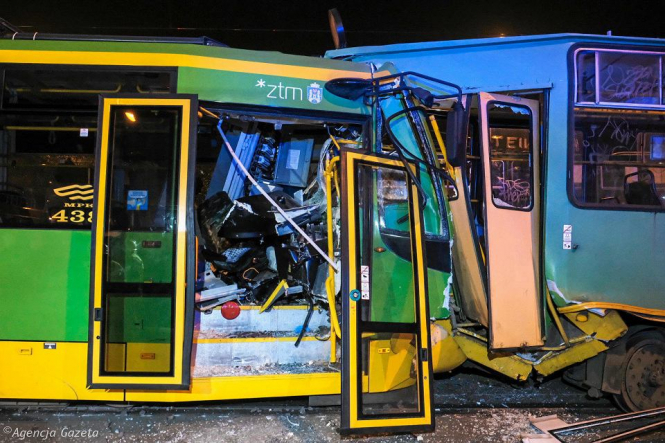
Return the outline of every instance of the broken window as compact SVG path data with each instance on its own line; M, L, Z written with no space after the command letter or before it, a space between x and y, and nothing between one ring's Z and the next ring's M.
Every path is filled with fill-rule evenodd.
M533 204L533 182L532 173L533 165L531 141L531 113L528 107L493 102L488 105L489 145L491 168L492 201L497 207L524 210L530 210Z

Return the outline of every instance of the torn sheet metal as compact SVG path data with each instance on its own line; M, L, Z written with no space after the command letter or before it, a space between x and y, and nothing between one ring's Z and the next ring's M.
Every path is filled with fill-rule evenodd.
M492 356L488 353L487 344L479 342L469 337L462 335L455 335L454 339L467 357L471 360L505 375L515 380L522 381L526 380L532 371L532 364L516 356Z
M451 297L450 295L452 290L453 282L453 277L452 272L449 276L446 287L444 290L444 299L443 304L444 312L445 312L449 313L447 314L449 317L450 313L450 301Z
M592 335L597 340L608 342L617 339L627 332L628 328L626 324L617 311L608 311L604 318L593 313L586 314L586 317L580 317L580 313L572 313L564 314L569 321L588 335Z
M572 301L567 299L558 287L555 281L547 279L547 285L550 292L554 293L562 299L565 303L570 304L575 302Z
M533 426L542 432L542 434L530 434L522 437L522 443L560 443L560 440L553 436L549 431L555 429L567 426L568 424L562 420L556 415L547 415L549 416L537 417L531 417L530 421Z
M550 292L555 293L559 297L567 304L579 304L582 302L567 299L562 292L558 287L555 281L547 279L547 285ZM606 309L597 309L589 309L589 311L594 313L602 317L606 315L607 311Z
M223 286L219 285L202 291L196 302L196 308L209 314L214 307L219 306L229 301L236 301L245 296L247 290L243 288L238 288L237 284Z
M540 374L544 376L550 375L559 370L591 358L608 349L605 344L597 340L591 340L576 344L563 351L549 354L533 365L534 369Z

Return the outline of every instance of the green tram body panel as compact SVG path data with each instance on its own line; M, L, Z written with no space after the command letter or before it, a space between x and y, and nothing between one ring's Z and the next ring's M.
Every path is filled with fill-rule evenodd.
M91 235L89 231L50 230L0 229L0 255L4 258L0 268L2 319L0 323L0 340L86 342L88 337L89 310L90 250Z
M648 309L665 310L665 213L633 210L629 208L605 209L578 206L572 203L568 193L568 162L570 141L569 128L572 123L572 107L571 100L574 77L569 58L575 48L610 48L637 51L665 52L665 40L658 39L572 34L513 37L401 44L341 49L327 52L326 57L376 64L391 63L400 71L414 71L458 84L467 95L481 91L503 93L544 91L548 103L542 117L543 171L543 242L545 278L549 283L555 301L560 307L570 303L600 302L630 305ZM572 225L572 243L578 247L572 250L562 249L563 225Z
M369 67L363 64L270 52L243 50L230 48L189 44L59 41L29 41L0 39L0 64L10 63L7 58L15 55L3 56L3 51L22 51L21 63L26 64L36 63L57 66L74 65L78 67L109 66L126 67L177 68L177 93L197 94L200 101L214 101L220 103L288 108L321 112L369 113L368 108L359 103L341 99L325 91L321 102L313 103L307 100L307 89L313 82L322 87L324 82L316 78L308 78L308 74L319 76L325 71L338 71L338 75L369 72ZM143 53L162 57L157 65L150 59L141 64L141 58L137 56L135 64L130 64L122 58L123 54ZM45 62L40 62L40 56L52 51L67 52L78 57L69 63L52 56ZM98 64L87 59L86 52L103 53L115 61ZM33 59L25 54L29 51L40 51ZM117 60L112 56L118 54Z

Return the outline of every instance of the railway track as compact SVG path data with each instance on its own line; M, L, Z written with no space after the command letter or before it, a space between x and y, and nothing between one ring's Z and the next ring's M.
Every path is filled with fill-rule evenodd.
M18 429L58 430L82 427L98 431L98 439L92 438L87 441L191 442L213 440L235 442L298 442L339 441L339 406L310 406L307 398L250 401L165 405L28 403L0 404L0 425ZM555 378L533 386L519 386L472 371L466 370L451 377L438 378L434 384L437 433L421 435L422 441L471 442L520 442L520 436L534 431L530 424L529 417L556 414L568 423L611 415L618 413L613 403L605 399L593 400L586 398L584 393ZM372 442L398 442L417 441L418 436L402 435L373 438ZM0 443L19 441L0 434ZM52 441L71 442L75 439L61 438Z

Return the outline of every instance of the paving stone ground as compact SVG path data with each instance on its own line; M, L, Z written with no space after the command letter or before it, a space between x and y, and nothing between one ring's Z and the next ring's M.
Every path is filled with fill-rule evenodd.
M555 379L533 386L518 386L471 371L466 370L451 377L442 377L435 382L436 433L418 435L406 434L392 436L388 435L359 438L338 436L340 407L310 407L305 399L272 400L256 402L241 402L195 405L129 407L125 406L81 405L65 407L0 407L0 442L143 442L147 443L170 442L228 442L273 443L358 441L379 442L520 442L523 435L536 432L529 422L529 417L555 414L568 423L618 413L609 400L588 400L583 393ZM665 442L665 435L656 435L632 441ZM590 441L593 434L566 440L578 443Z

